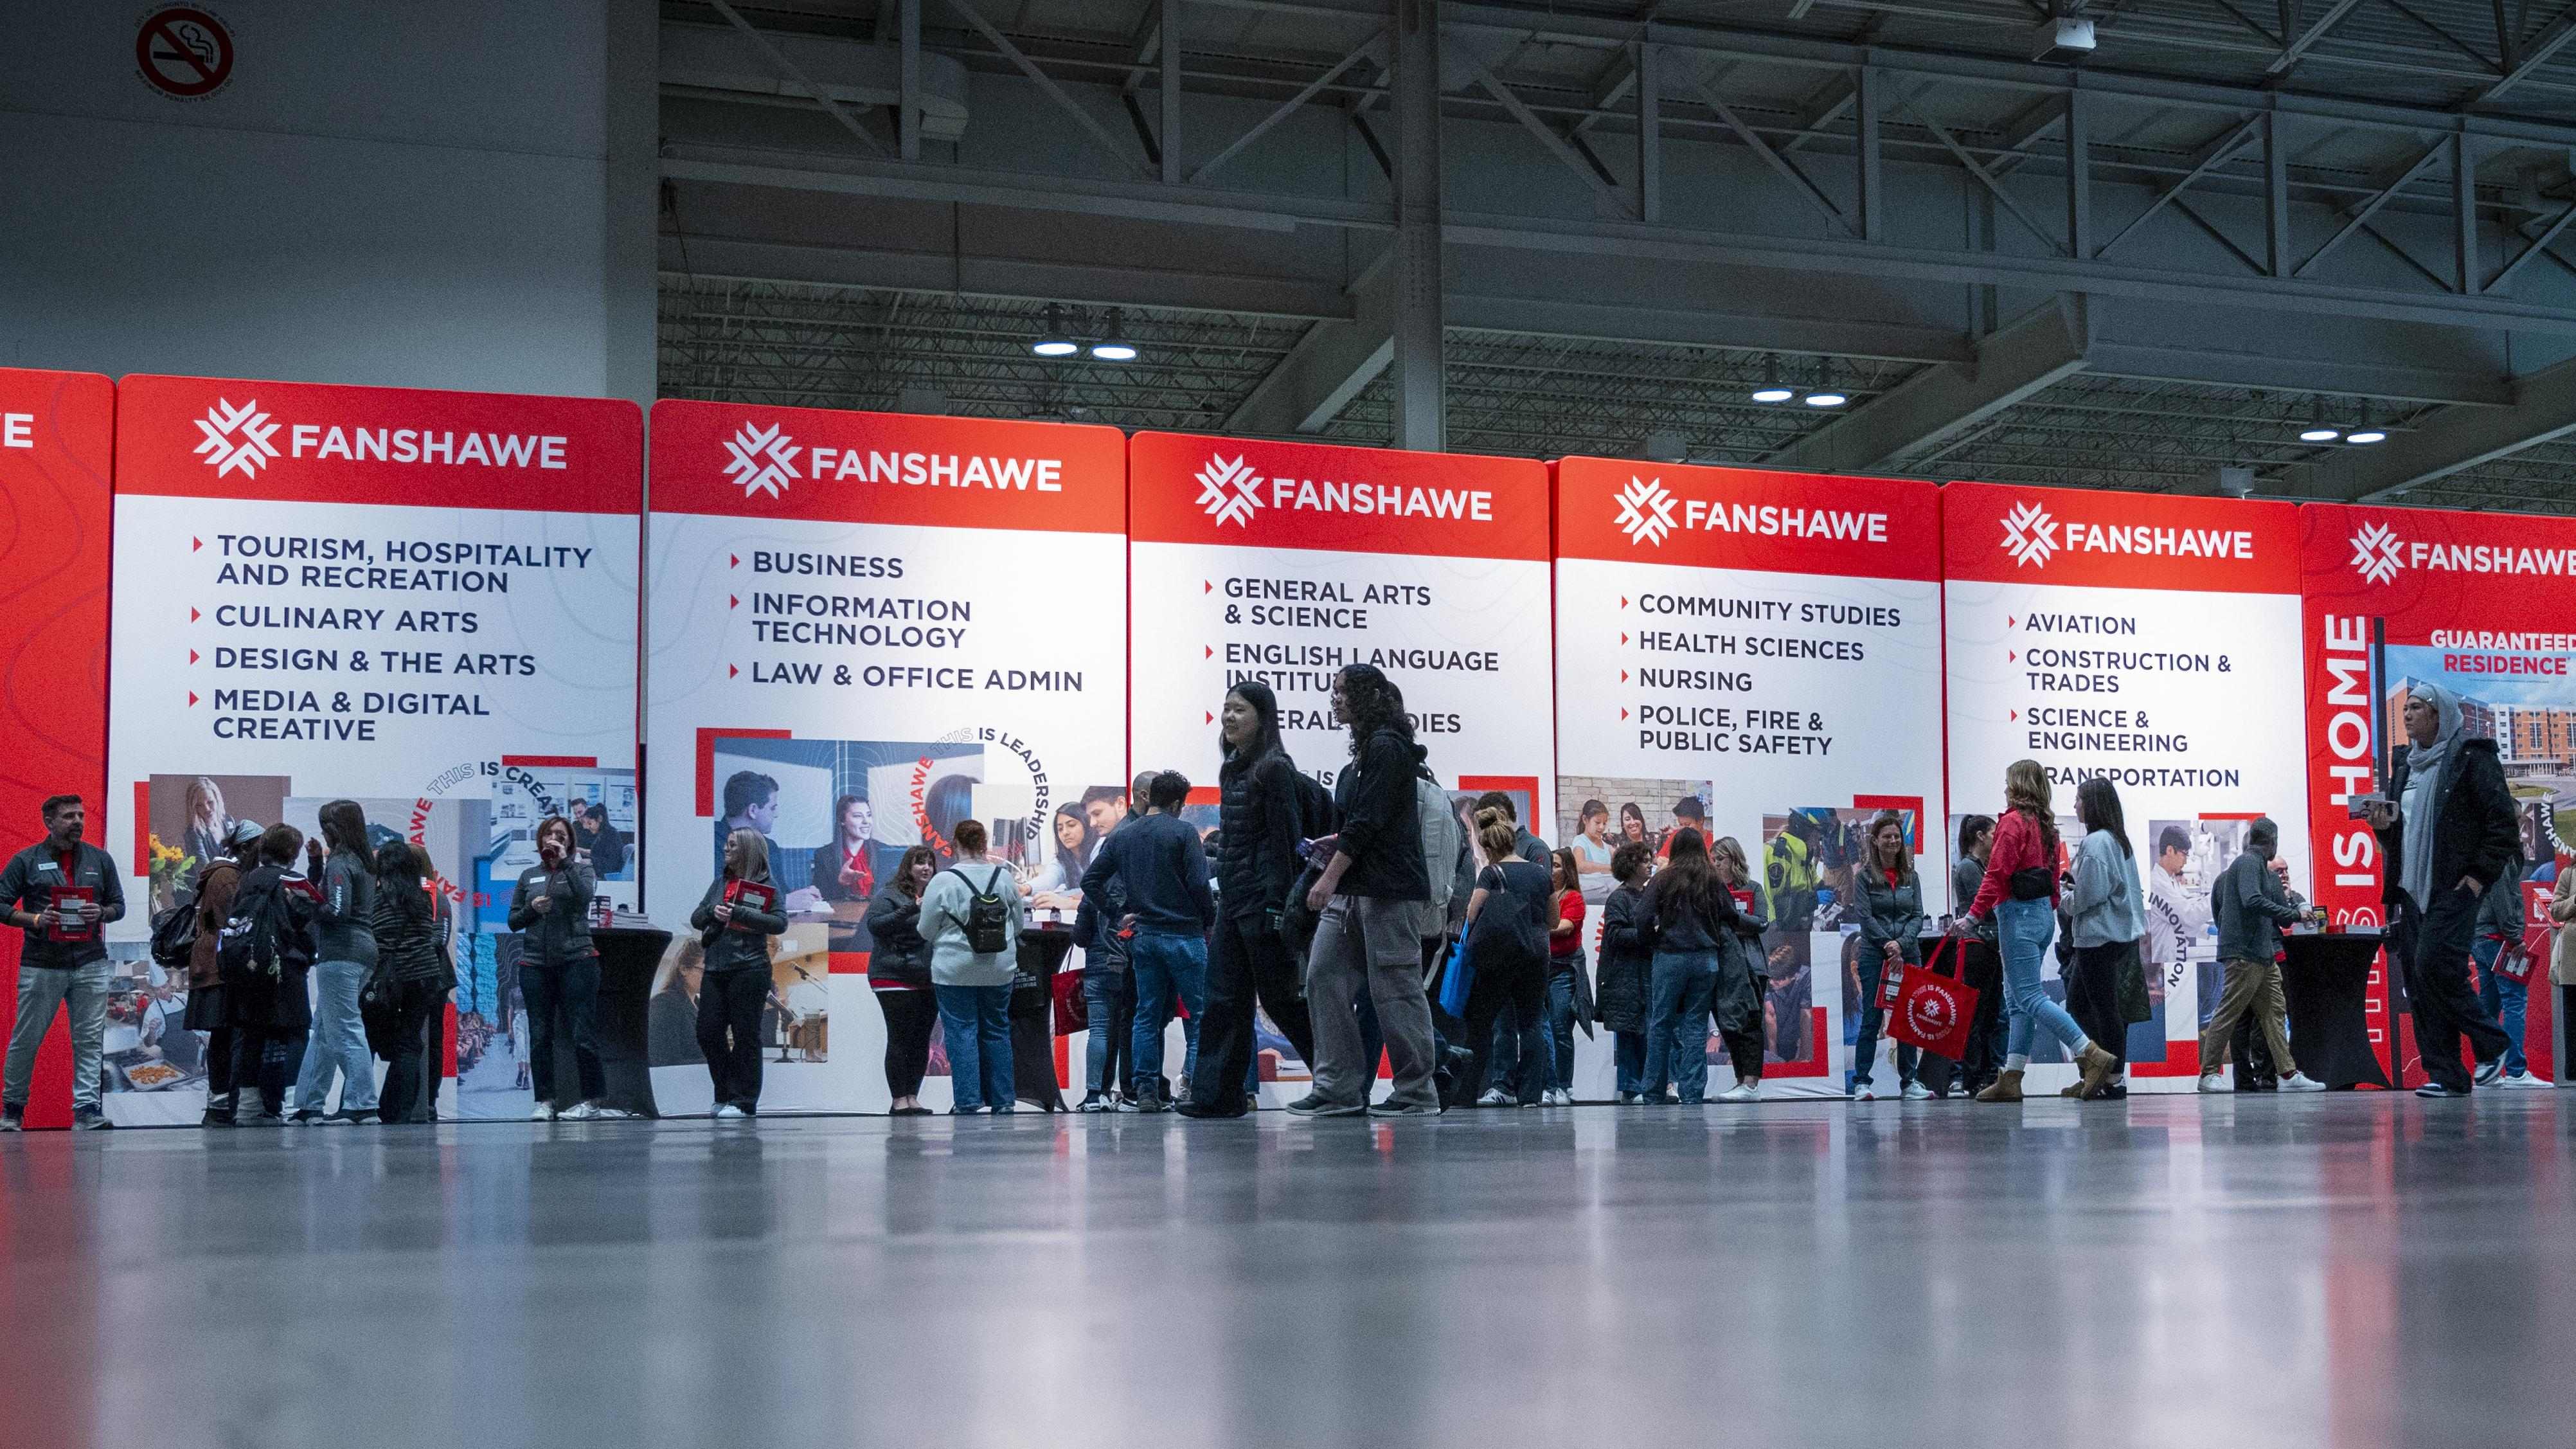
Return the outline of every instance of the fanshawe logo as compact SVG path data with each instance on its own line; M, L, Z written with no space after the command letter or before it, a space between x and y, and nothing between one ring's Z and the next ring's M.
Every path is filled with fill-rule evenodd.
M779 498L797 476L796 465L799 450L784 433L782 424L764 428L746 421L724 445L731 458L723 470L724 476L744 486L746 498L765 492Z
M2382 585L2388 583L2403 566L2402 545L2394 531L2382 523L2373 522L2364 525L2352 536L2351 543L2354 551L2353 564L2369 583Z
M1631 482L1616 497L1618 508L1616 526L1635 544L1660 545L1675 527L1675 499L1659 480L1641 481L1632 475Z
M1935 1040L1945 1037L1955 1028L1957 1017L1957 1005L1945 989L1919 989L1907 998L1905 1006L1909 1027L1918 1037Z
M2018 565L2045 567L2058 552L2140 557L2253 561L2256 553L2251 529L2178 527L2170 525L2096 522L2081 518L2057 519L2036 501L2015 504L2003 517L2003 549Z
M1263 478L1250 469L1243 456L1232 460L1213 456L1194 476L1201 485L1199 504L1218 525L1246 526L1262 505L1258 490Z
M2003 518L2005 551L2013 557L2018 565L2044 566L2058 547L2055 522L2043 507L2035 503L2025 502L2015 505Z
M2386 585L2404 570L2460 573L2576 577L2576 548L2557 546L2447 543L2404 539L2385 523L2373 522L2364 525L2352 535L2353 566L2369 584Z
M1192 476L1202 485L1198 503L1219 527L1228 523L1246 527L1260 510L1479 522L1493 522L1493 493L1483 489L1258 475L1249 467L1248 455L1232 460L1215 455Z
M253 399L238 407L221 398L197 424L203 438L193 451L221 477L237 472L250 479L267 463L280 455L271 439L280 426Z

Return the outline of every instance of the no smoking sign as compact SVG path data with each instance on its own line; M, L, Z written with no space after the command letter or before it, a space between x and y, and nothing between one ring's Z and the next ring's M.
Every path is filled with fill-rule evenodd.
M227 27L210 12L192 7L166 6L147 14L140 24L135 44L139 76L156 91L177 99L200 99L214 94L230 80L235 60L234 42Z

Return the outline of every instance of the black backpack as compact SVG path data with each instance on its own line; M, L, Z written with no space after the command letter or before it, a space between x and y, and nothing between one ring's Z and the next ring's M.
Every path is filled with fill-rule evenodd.
M218 938L217 964L221 979L227 986L261 980L273 982L280 977L283 957L281 923L286 913L278 875L263 879L246 876L232 903L231 911Z
M1516 892L1506 888L1489 890L1484 904L1469 930L1469 951L1478 972L1496 968L1543 966L1548 958L1545 929L1531 918ZM1508 873L1513 862L1495 868ZM1519 861L1529 869L1539 869Z
M1299 817L1299 833L1302 839L1315 839L1331 834L1335 827L1335 804L1333 794L1312 776L1302 771L1292 771Z
M997 954L1011 949L1008 904L998 889L1008 871L1001 866L992 866L984 888L978 889L959 867L951 866L947 872L967 883L971 891L969 909L964 917L950 916L963 927L970 950L979 955Z
M190 964L199 935L198 898L193 894L151 916L150 959L166 971L182 971Z

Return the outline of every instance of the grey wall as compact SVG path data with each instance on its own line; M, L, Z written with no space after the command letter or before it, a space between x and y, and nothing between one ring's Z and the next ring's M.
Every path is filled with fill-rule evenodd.
M224 0L213 8L233 29L237 56L229 85L205 100L177 101L149 88L137 73L136 34L143 6L11 3L0 58L0 363L104 371L237 375L331 382L650 397L652 288L650 161L653 83L650 0L448 0L435 6L319 5L281 0ZM612 215L646 240L611 238Z

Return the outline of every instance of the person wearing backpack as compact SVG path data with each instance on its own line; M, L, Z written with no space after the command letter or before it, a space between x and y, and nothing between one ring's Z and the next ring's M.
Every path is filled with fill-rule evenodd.
M243 1125L282 1124L285 1092L296 1047L303 1041L312 1021L307 982L319 945L320 890L312 880L292 870L306 842L301 830L279 823L268 828L258 840L257 864L243 873L220 931L216 957L226 1011L234 1032L232 1081L235 1089L255 1088L251 1101L241 1104L237 1120Z
M1468 1044L1475 1054L1466 1092L1483 1107L1509 1105L1513 1099L1498 1084L1487 1085L1499 1024L1517 1041L1522 1069L1517 1100L1522 1108L1544 1105L1550 1082L1547 1018L1548 930L1556 918L1554 880L1550 867L1521 858L1515 851L1515 825L1504 811L1487 807L1478 811L1478 843L1489 862L1479 873L1467 907L1467 950L1474 974L1465 1009Z
M262 827L246 819L232 820L221 843L225 852L202 865L194 898L178 908L186 912L193 930L186 959L188 1002L182 1024L185 1029L206 1032L207 1104L201 1125L212 1128L237 1125L236 1032L231 1021L218 961L220 939L244 873L257 864ZM244 1074L256 1085L256 1055L243 1064L254 1069Z
M1008 1010L1025 909L1009 866L987 860L988 833L982 822L968 817L955 825L956 863L935 875L922 900L921 928L931 947L932 974L951 1071L953 1115L1010 1114L1015 1110L1014 1059Z
M308 840L308 873L321 889L313 1019L297 1086L294 1122L351 1124L372 1120L377 1109L377 1085L360 1006L360 993L376 965L373 913L374 884L363 809L354 800L329 801L319 812L321 840ZM340 1107L326 1116L323 1108L337 1080Z
M1191 785L1178 771L1162 771L1150 780L1145 815L1120 827L1105 840L1081 879L1085 898L1106 893L1114 879L1124 893L1125 914L1117 924L1134 928L1127 947L1138 1005L1131 1030L1130 1061L1136 1110L1151 1113L1168 1109L1161 1090L1164 1029L1170 1019L1163 1004L1176 997L1192 1021L1182 1076L1220 1101L1231 1093L1239 1104L1243 1069L1238 1065L1213 1082L1198 1072L1196 1026L1204 1020L1208 933L1217 920L1204 848L1196 829L1178 816Z
M769 873L767 840L759 831L743 827L727 838L723 867L692 914L689 924L701 934L703 966L695 1029L697 1042L710 1074L715 1118L727 1120L755 1117L762 1081L759 1035L761 1014L773 986L770 940L785 931L787 922ZM755 894L734 892L736 884L769 888L771 898L764 907Z
M1215 864L1221 915L1214 931L1200 1044L1200 1068L1192 1075L1193 1096L1177 1110L1194 1117L1232 1117L1249 1109L1241 1085L1255 1070L1255 998L1296 1052L1310 1064L1315 1050L1307 1005L1299 992L1298 973L1283 936L1284 905L1300 869L1298 848L1305 832L1297 766L1280 741L1275 695L1265 683L1248 680L1234 686L1224 698L1220 720L1224 759L1220 772L1220 829Z
M394 1126L411 1121L416 1108L435 1097L435 1079L427 1075L426 1027L456 983L445 941L445 922L423 881L434 872L423 849L409 841L396 839L377 847L372 864L375 877L374 927L378 954L377 975L392 1007L393 1045L379 1103L379 1123Z
M103 939L103 926L122 918L124 906L120 873L106 852L83 841L86 807L78 795L56 795L40 807L48 838L14 855L0 874L0 903L9 923L26 932L18 971L17 1010L0 1084L0 1131L20 1131L38 1048L59 1007L67 1013L72 1042L74 1126L86 1130L110 1127L98 1097L106 1014L113 970ZM86 900L60 893L86 891Z
M1351 763L1335 781L1335 801L1341 824L1332 852L1305 901L1319 915L1308 961L1308 999L1317 1046L1313 1091L1289 1108L1299 1116L1436 1115L1440 1109L1434 1078L1434 1041L1422 970L1423 916L1430 897L1415 783L1426 753L1415 742L1400 690L1375 666L1354 663L1337 673L1331 694L1334 717L1351 730ZM1366 1101L1375 1066L1364 1058L1355 999L1364 988L1369 993L1397 1079L1388 1101L1373 1108Z
M1734 895L1717 872L1704 837L1695 828L1677 828L1667 842L1668 861L1652 878L1636 910L1636 930L1650 952L1645 1098L1660 1099L1667 1083L1677 1089L1681 1105L1701 1105L1706 1095L1708 1024L1722 964L1720 956L1741 917Z

